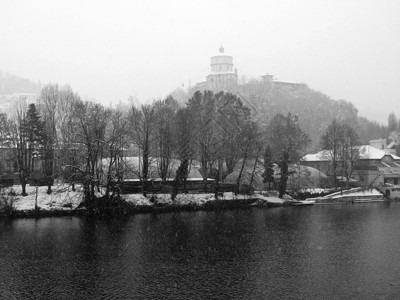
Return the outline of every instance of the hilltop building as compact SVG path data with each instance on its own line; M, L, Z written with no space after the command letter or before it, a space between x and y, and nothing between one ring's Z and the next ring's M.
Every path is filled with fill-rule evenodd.
M229 55L225 54L224 46L221 44L218 54L211 57L211 70L210 74L206 76L206 81L198 83L196 86L196 89L221 90L229 90L236 89L238 82L238 78L237 69L233 67L233 57Z
M206 76L206 81L200 82L195 85L194 90L200 90L225 91L235 92L239 90L240 86L238 79L238 70L234 67L233 62L233 57L226 54L223 45L221 44L218 54L211 56L211 60L210 64L211 68L209 75ZM296 88L307 86L304 84L279 81L276 80L273 75L269 74L261 76L260 82L266 84L272 84L276 87L280 87L292 89L298 89Z

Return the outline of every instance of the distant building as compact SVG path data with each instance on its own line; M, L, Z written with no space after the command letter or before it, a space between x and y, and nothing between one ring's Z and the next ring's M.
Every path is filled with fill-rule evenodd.
M379 187L386 183L395 184L400 184L400 158L386 149L386 140L380 140L378 144L377 139L370 142L371 145L367 145L359 146L360 159L355 164L351 182L356 186L375 187ZM301 159L301 164L303 165L312 167L328 175L329 178L333 176L332 164L329 151L324 150L314 154L308 154ZM340 166L338 166L337 174L341 174ZM382 144L384 148L382 150Z
M386 153L396 155L396 149L398 145L394 142L393 141L388 145L386 139L379 139L375 140L370 140L370 146L385 151Z
M200 82L195 85L194 89L197 90L228 91L233 92L237 91L240 86L238 82L238 73L237 68L234 67L233 62L233 57L225 53L225 50L221 43L218 54L211 57L211 61L210 65L211 67L210 74L206 76L206 81ZM267 73L266 75L261 76L261 83L272 84L277 87L289 88L290 89L295 89L306 86L305 84L301 83L293 83L280 81L276 81L273 75Z
M265 74L267 75L262 75L261 77L261 81L264 83L268 83L273 81L274 79L273 75L269 74Z
M387 147L387 143L386 139L377 139L375 140L370 140L370 146L371 146L375 148L383 150Z
M229 90L236 89L238 82L238 78L237 69L234 69L233 62L233 57L229 55L225 54L224 48L221 43L218 54L211 57L211 70L210 74L206 76L206 81L198 83L196 86L196 89L221 90Z

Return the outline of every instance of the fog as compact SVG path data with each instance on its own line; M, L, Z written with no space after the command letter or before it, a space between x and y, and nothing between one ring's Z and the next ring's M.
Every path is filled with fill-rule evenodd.
M143 102L162 97L178 87L186 88L204 79L209 72L209 59L223 43L226 52L233 56L240 77L258 77L267 73L272 74L280 81L303 82L335 99L344 99L352 102L359 109L359 114L385 124L391 110L400 116L400 1L225 1L21 1L1 0L0 5L0 69L43 83L69 84L84 97L95 99L105 104L115 103L133 96Z

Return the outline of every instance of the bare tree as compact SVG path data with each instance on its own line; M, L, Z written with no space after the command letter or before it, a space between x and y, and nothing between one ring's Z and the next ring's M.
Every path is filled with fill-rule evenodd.
M242 155L240 150L246 135L246 128L250 120L250 109L246 107L238 96L228 93L219 92L221 93L216 94L217 114L217 122L219 130L218 135L222 145L223 146L219 149L222 154L226 168L226 175L227 175L233 172Z
M270 136L269 137L273 155L274 154L280 168L279 198L282 198L286 190L287 182L290 175L289 168L290 163L298 161L302 150L311 142L307 134L303 132L299 125L299 120L298 116L288 113L287 117L280 114L275 115L271 121L268 128Z
M208 91L204 91L204 93L197 91L191 99L189 99L187 107L192 117L192 125L195 129L193 134L196 145L196 156L201 168L201 173L204 183L204 189L207 189L207 179L214 160L215 159L214 154L216 134L216 109L214 92Z
M155 153L157 162L158 172L164 184L170 172L170 165L172 158L174 150L175 143L174 138L175 138L173 130L174 130L174 121L176 112L179 107L178 103L171 97L169 97L162 101L158 101L154 103L155 113Z
M222 181L223 177L232 172L240 159L242 154L239 150L244 138L244 128L248 121L250 114L250 110L244 106L241 100L235 95L228 93L221 92L216 94L210 91L196 92L192 98L188 101L188 109L193 115L192 123L197 152L196 158L200 163L202 176L206 187L207 176L214 176L217 180L217 182ZM224 165L226 168L226 173L224 170Z
M41 111L45 126L45 137L44 146L42 150L43 170L47 182L48 188L47 193L51 195L51 187L54 179L56 162L55 161L55 146L58 145L57 132L56 116L58 104L59 106L60 96L58 85L48 84L42 88L40 95L38 99L38 106Z
M358 135L356 131L351 127L345 124L343 130L344 135L341 152L341 156L340 161L341 159L342 179L346 179L346 186L348 187L356 165L360 158L362 154L360 149L358 145Z
M331 161L333 176L333 183L336 188L337 184L338 173L341 172L341 181L346 181L346 185L348 186L356 164L359 159L361 154L358 146L359 142L359 137L355 129L346 123L337 121L335 118L327 129L321 140L321 144L324 149L325 156Z
M110 122L106 130L104 146L106 147L106 164L105 168L106 176L105 184L106 188L105 197L108 199L114 199L114 195L119 199L120 190L119 185L123 178L123 174L124 170L123 165L123 150L127 143L127 139L128 127L127 118L124 117L122 111L115 110L110 112Z
M321 145L323 149L326 149L325 154L331 162L333 175L333 185L336 186L337 178L337 171L339 166L339 162L343 137L343 126L335 118L328 127L325 133L321 139Z
M254 122L249 122L246 127L245 132L244 138L244 142L241 148L242 153L241 154L241 158L242 160L241 165L238 176L236 182L236 187L235 194L237 194L240 190L240 185L243 173L245 171L246 165L248 161L252 154L253 148L254 150L254 145L258 145L257 140L259 137L259 132L257 124ZM256 163L258 160L259 152L259 148L257 151L257 156ZM255 172L255 168L254 166L254 170ZM260 147L255 147L258 148Z
M84 178L83 183L86 203L88 207L96 206L94 202L97 198L95 196L95 188L99 186L100 179L102 172L101 165L100 167L105 141L105 135L110 116L110 110L103 107L102 105L87 101L85 102L77 101L75 105L74 117L76 124L75 140L77 144L81 145L84 150L84 155L85 162L84 166L68 166L78 171Z
M154 152L155 136L155 111L154 106L150 105L142 105L139 109L132 105L129 117L130 127L130 133L131 137L138 147L141 155L141 171L139 175L142 182L142 192L146 197L146 193L148 185L149 172L149 168L153 159L150 155Z
M75 114L75 110L78 103L82 102L80 96L72 90L69 86L64 86L59 92L59 100L56 109L56 128L57 136L56 145L57 149L56 154L58 167L63 171L64 177L67 181L71 182L72 190L75 191L75 182L77 179L77 167L86 163L80 159L84 156L82 144L77 143L76 133L78 132L78 123ZM65 166L74 166L74 168L65 168Z
M255 155L254 154L253 161L254 159L253 166L251 173L249 187L250 191L254 190L253 189L252 185L253 185L254 178L257 173L260 166L260 158L263 147L262 146L263 142L259 139L255 141L254 146L255 149L253 150Z
M191 126L192 119L193 117L190 110L186 108L182 108L177 111L175 119L175 128L177 145L175 153L176 157L180 160L180 164L176 172L173 191L171 197L173 201L178 194L180 188L183 187L185 189L190 166L194 157L195 152L193 148L194 145L193 140L193 126Z

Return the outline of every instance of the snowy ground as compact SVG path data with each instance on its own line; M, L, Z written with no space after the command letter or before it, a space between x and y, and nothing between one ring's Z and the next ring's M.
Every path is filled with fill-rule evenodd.
M364 196L379 196L383 194L374 188L370 189L366 189L354 188L355 189L345 190L347 191L338 192L322 197L325 198L339 198L345 196L359 197Z
M52 187L52 192L49 196L47 193L47 187L37 187L27 185L26 188L27 196L21 196L22 188L20 185L14 185L14 187L2 189L2 192L9 194L10 190L14 191L16 195L13 198L13 206L15 209L20 211L25 210L31 210L35 209L35 202L37 198L37 204L40 209L47 210L68 210L76 208L82 200L83 194L81 186L76 186L76 191L74 192L70 186L66 184L59 184Z
M39 209L48 211L55 210L68 210L75 209L81 202L83 198L83 191L81 185L76 185L75 193L68 184L59 184L52 187L52 194L48 195L46 192L48 187L41 187L27 186L26 189L28 196L21 196L21 186L15 185L13 187L2 189L2 192L7 194L12 190L14 191L13 202L13 206L17 211L32 210L35 208L35 201L36 197ZM125 200L137 206L148 205L150 206L156 203L163 204L178 204L182 205L193 204L201 205L208 201L215 200L214 195L210 193L188 194L178 194L174 202L171 199L171 194L158 194L154 195L149 193L146 198L141 194L133 194L121 195ZM224 197L219 197L220 200L231 200L252 199L256 198L272 203L281 204L285 201L276 197L276 195L263 192L252 195L239 195L237 196L233 193L224 193Z
M214 194L210 193L190 193L186 194L178 194L174 202L171 199L171 194L148 194L146 198L141 194L133 194L121 195L125 200L136 205L153 205L156 201L156 203L169 204L179 204L183 205L192 204L196 204L200 205L212 200L215 200ZM264 200L270 202L278 203L282 203L284 201L276 197L270 197L263 195L260 193L256 193L253 195L237 195L237 196L233 193L229 192L218 198L220 200L232 200L253 199L255 198ZM156 200L153 203L149 200L154 196Z
M354 189L340 191L321 197L315 198L311 198L311 200L316 200L318 204L319 203L331 203L336 201L347 200L352 200L363 199L363 198L367 199L371 199L371 201L375 199L381 200L381 198L383 202L383 194L376 189L374 188L369 189L361 188L352 188Z

